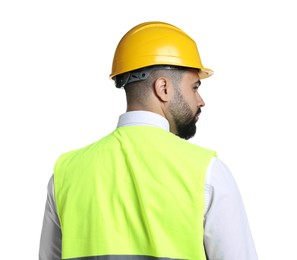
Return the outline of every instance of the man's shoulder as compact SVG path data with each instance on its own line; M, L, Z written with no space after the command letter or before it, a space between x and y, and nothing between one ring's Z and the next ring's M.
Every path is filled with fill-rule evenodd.
M66 151L62 153L61 153L57 159L56 164L64 160L70 160L75 157L86 153L93 152L94 152L96 148L105 143L110 141L112 138L112 133L114 132L111 132L111 133L96 140L95 141L85 145L78 148Z

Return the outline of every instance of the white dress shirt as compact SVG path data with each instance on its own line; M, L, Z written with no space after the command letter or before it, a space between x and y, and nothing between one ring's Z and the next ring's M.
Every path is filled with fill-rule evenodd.
M205 193L204 233L204 245L208 260L257 260L257 254L250 230L243 202L239 191L230 171L227 167L220 159L213 157L206 174ZM39 260L56 260L61 259L61 242L62 238L59 220L56 210L54 194L53 174L48 182L48 192L40 241ZM144 125L159 127L163 128L169 131L169 123L165 118L155 113L144 111L132 111L123 114L120 116L117 127L121 127L135 125Z

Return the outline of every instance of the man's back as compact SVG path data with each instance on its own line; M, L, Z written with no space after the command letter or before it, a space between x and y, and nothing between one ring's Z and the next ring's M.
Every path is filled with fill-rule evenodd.
M204 193L205 176L208 165L215 153L184 141L166 130L160 128L144 126L130 126L119 128L109 135L98 142L76 151L71 152L61 156L57 163L55 173L55 193L57 209L60 218L63 236L63 258L100 255L141 255L185 259L205 259L203 241Z

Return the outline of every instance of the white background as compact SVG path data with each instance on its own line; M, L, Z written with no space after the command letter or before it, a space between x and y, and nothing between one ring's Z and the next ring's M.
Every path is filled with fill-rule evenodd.
M0 217L1 259L37 259L46 193L47 183L52 173L55 161L61 153L86 145L97 140L114 129L119 115L126 110L124 92L115 88L109 77L114 51L118 42L125 32L137 24L145 21L158 20L171 23L179 27L196 40L203 64L215 71L213 77L202 82L201 93L206 103L198 124L198 134L190 141L217 151L219 156L230 168L242 194L260 260L296 259L295 249L297 240L296 185L296 131L296 68L297 52L296 27L297 21L294 1L252 0L174 1L170 0L154 1L52 1L5 1L0 2L0 119L1 179L0 198L1 212Z

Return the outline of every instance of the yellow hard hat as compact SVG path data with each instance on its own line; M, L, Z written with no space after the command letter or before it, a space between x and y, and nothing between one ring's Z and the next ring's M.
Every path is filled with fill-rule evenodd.
M134 27L125 34L120 41L115 51L110 78L113 78L118 75L145 67L156 65L166 65L179 66L199 69L199 76L201 80L212 75L213 71L203 66L200 57L197 46L194 40L188 36L185 32L173 25L167 23L156 21L142 23Z

